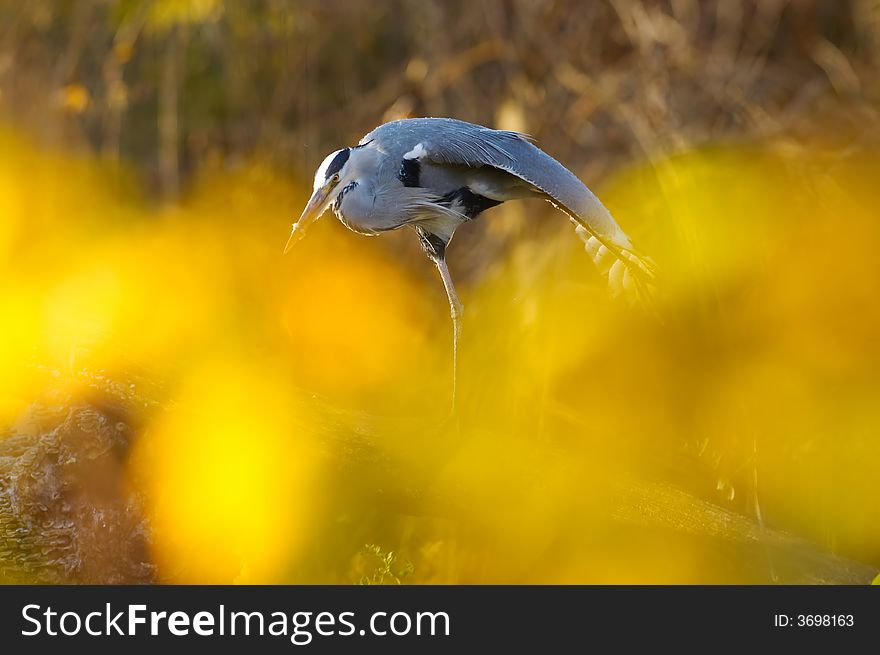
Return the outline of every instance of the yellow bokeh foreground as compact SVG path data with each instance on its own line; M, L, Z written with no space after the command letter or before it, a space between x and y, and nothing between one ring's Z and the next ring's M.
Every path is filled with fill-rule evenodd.
M119 379L133 373L156 384L149 394L163 409L152 413L128 456L129 485L144 501L159 579L168 582L356 582L361 579L425 582L761 582L792 565L712 513L718 508L769 534L798 534L821 551L880 565L880 499L875 478L880 455L880 259L880 204L876 192L878 154L774 143L703 149L621 171L601 189L603 199L662 271L659 321L608 299L568 222L540 202L526 205L538 222L558 221L559 229L523 237L476 285L461 285L466 308L457 414L448 416L450 326L441 288L430 272L409 270L388 244L348 233L332 219L323 220L287 259L280 256L288 227L308 192L258 162L231 172L204 174L177 209L156 208L141 199L125 175L86 159L44 151L5 131L0 140L0 423L9 424L47 390L43 368L58 372L52 384L71 386L82 371ZM367 544L393 554L389 571L378 573ZM481 219L504 223L504 207Z
M231 363L214 363L214 367L191 373L178 397L177 407L152 426L148 436L137 443L131 459L134 483L147 490L149 519L158 538L157 563L165 579L208 583L222 581L256 583L276 580L291 559L301 551L314 504L315 455L303 435L301 414L270 373Z

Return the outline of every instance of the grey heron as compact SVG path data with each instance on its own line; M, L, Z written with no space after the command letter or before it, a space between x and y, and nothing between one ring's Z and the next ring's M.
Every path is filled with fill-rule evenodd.
M567 168L533 144L529 136L516 132L493 129L449 118L413 118L385 123L364 136L356 146L339 149L324 158L315 175L312 196L293 228L284 252L302 237L309 225L331 207L340 221L352 231L371 236L410 225L416 232L425 252L438 269L448 297L453 324L453 405L462 308L446 263L446 249L457 227L486 210L511 199L544 198L569 216L602 274L607 275L613 293L627 292L645 298L653 281L653 262L639 253L599 199Z

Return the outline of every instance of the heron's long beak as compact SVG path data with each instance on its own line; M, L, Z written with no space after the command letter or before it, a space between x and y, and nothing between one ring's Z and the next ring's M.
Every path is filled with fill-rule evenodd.
M329 184L325 184L314 192L297 222L293 224L291 233L284 249L284 255L303 237L307 228L321 216L326 209L326 201L331 188Z

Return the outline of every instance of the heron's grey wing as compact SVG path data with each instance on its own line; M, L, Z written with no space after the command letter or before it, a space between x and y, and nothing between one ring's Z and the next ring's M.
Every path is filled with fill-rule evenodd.
M613 291L619 292L633 287L639 296L649 292L646 286L652 284L654 269L653 262L636 251L628 237L598 198L572 173L555 159L531 143L528 137L516 132L496 130L452 119L424 118L398 121L381 126L365 137L363 141L376 140L392 154L442 165L463 166L473 168L490 167L501 170L526 182L571 217L578 226L578 232L586 243L587 249L602 273L607 275Z
M452 119L435 118L397 120L383 125L364 137L362 143L375 140L393 156L419 159L442 165L453 165L477 168L488 166L502 170L530 184L594 235L621 248L631 250L632 246L628 238L596 196L572 173L559 162L532 144L527 136L516 132L492 129Z

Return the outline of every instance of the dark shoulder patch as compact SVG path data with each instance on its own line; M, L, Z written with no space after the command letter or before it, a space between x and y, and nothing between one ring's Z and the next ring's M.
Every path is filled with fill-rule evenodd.
M398 177L405 187L420 187L420 171L421 165L417 159L403 159L398 173Z
M333 175L339 172L349 158L351 149L349 148L343 148L330 163L325 174L325 179L329 179Z
M441 198L440 203L448 207L455 208L468 218L471 219L475 217L485 210L501 204L501 202L472 192L470 188L466 187L462 187L446 194Z

